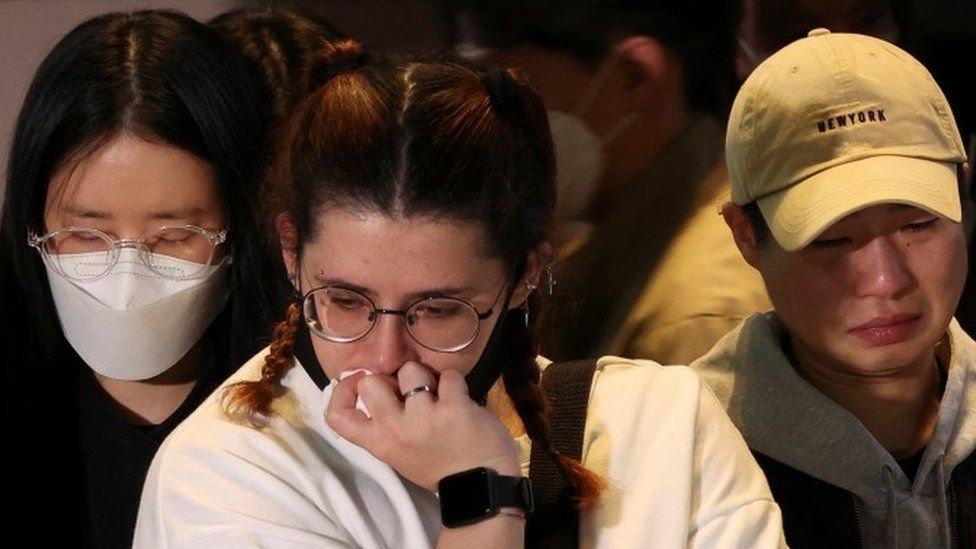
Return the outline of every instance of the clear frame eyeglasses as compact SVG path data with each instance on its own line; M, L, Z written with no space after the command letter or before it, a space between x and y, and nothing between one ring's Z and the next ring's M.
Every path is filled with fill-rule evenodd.
M377 308L370 298L358 291L338 286L323 286L307 292L303 299L303 313L310 330L321 338L334 343L350 343L365 337L377 323L380 315L393 315L403 317L407 332L419 345L431 350L441 352L458 352L469 346L477 338L481 322L493 314L495 305L504 290L505 285L492 302L491 308L481 313L471 304L461 299L448 297L432 297L420 299L402 310Z
M163 277L174 280L185 280L199 277L206 271L214 257L217 246L225 242L227 237L227 229L216 231L192 225L159 227L137 239L118 239L94 228L70 227L58 229L42 236L38 236L32 232L28 236L28 244L37 250L50 265L68 278L79 281L92 281L107 275L118 261L121 249L128 248L137 249L140 261L153 272ZM178 267L174 266L169 259L180 260ZM80 254L85 254L84 261L76 261Z

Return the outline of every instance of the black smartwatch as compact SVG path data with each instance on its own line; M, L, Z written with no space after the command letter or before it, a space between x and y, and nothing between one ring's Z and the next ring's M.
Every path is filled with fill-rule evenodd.
M502 476L492 469L481 467L453 474L442 479L438 486L442 523L445 527L452 528L472 524L497 515L500 509L506 507L520 508L527 514L533 511L534 501L530 479L523 477Z

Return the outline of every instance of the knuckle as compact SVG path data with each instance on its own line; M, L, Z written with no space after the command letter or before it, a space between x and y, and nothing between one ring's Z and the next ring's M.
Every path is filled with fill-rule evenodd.
M335 427L335 426L339 419L339 414L335 410L330 407L325 413L325 417L326 423L330 426Z

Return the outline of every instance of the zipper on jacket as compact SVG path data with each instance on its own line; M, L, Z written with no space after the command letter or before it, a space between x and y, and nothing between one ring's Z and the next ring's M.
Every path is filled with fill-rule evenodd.
M959 540L957 530L957 519L956 515L957 507L957 497L951 475L948 484L948 508L946 511L948 515L949 523L949 547L959 547Z
M858 508L856 501L856 496L852 493L850 493L851 499L851 503L857 529L858 539L858 544L860 548L864 549L862 520Z

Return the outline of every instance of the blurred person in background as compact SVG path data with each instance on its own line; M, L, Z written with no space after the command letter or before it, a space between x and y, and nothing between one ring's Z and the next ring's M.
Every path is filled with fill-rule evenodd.
M555 302L547 314L542 350L554 358L593 356L605 353L653 358L661 363L686 363L698 357L746 315L770 306L760 279L744 262L728 238L717 209L729 188L722 151L723 125L734 84L733 61L739 4L728 0L700 2L693 8L683 1L589 0L571 3L536 0L513 2L450 0L443 3L446 17L452 21L459 53L521 68L543 97L549 110L557 157L557 220L562 229L562 256Z
M327 45L346 37L336 27L320 16L284 6L232 10L214 17L208 24L219 33L221 37L239 51L246 59L253 78L261 90L261 97L267 105L275 126L288 117L303 97L308 70L312 61Z
M321 15L282 5L257 8L236 9L216 16L207 24L215 29L224 41L243 55L259 93L262 103L262 111L268 115L269 141L262 170L263 182L260 195L261 211L265 234L276 232L276 213L284 210L276 199L281 194L272 188L275 179L271 171L275 147L281 138L282 126L304 97L310 68L315 61L320 58L321 52L346 36ZM279 261L275 263L276 268L283 269Z

